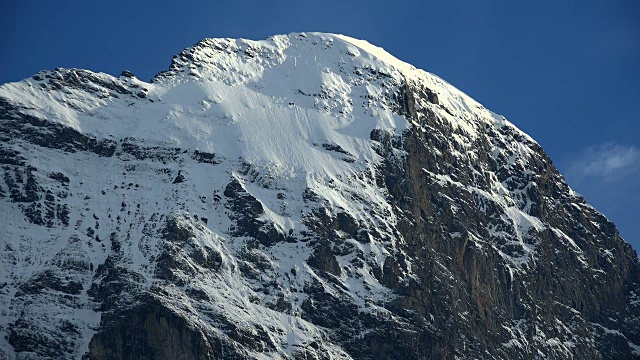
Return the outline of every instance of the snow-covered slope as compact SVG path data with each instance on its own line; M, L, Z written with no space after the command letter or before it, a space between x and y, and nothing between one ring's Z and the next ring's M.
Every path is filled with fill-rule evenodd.
M569 189L536 142L509 123L436 76L410 66L369 43L340 35L302 33L276 36L266 40L206 39L175 56L170 67L147 84L126 71L119 77L75 69L43 71L26 80L0 86L1 143L0 226L6 232L0 239L0 354L8 358L76 358L109 359L148 356L159 358L499 358L640 356L638 259L610 223Z

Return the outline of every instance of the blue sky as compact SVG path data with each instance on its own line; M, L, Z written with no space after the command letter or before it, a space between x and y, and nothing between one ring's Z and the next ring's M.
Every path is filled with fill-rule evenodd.
M3 20L0 24L0 83L20 80L41 70L59 67L78 67L117 75L126 68L147 81L156 73L167 68L173 55L205 37L238 37L262 39L270 35L301 31L319 31L340 33L367 40L384 48L399 58L442 77L494 111L504 115L540 143L574 189L617 224L622 236L640 250L640 118L637 108L640 102L640 1L589 1L392 1L229 1L186 2L160 0L152 1L27 1L5 0L0 5Z

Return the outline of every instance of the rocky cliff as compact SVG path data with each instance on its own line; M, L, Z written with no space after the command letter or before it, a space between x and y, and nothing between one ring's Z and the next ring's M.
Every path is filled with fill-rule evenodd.
M0 228L0 356L9 359L547 359L640 359L640 265L636 252L620 238L614 225L570 189L540 146L506 119L490 111L438 77L404 63L369 43L339 35L301 32L262 40L206 39L175 56L169 69L147 83L124 71L119 77L77 69L55 69L0 87Z

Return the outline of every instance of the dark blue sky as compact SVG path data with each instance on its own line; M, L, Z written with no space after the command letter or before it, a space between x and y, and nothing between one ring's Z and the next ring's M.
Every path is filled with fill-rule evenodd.
M78 67L117 75L127 68L146 81L156 73L167 68L173 55L205 37L236 37L262 39L270 35L300 31L318 31L340 33L367 40L384 48L399 58L442 77L494 111L504 115L540 143L573 187L598 209L615 222L624 238L640 250L640 115L640 1L474 1L312 1L214 1L186 3L179 1L27 1L5 0L0 5L0 83L20 80L41 70L59 67Z

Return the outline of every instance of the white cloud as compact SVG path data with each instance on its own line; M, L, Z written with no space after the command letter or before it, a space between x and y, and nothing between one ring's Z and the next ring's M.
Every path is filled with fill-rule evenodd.
M622 176L627 176L640 171L640 148L632 145L625 145L613 143L606 143L601 145L589 147L578 157L574 160L569 169L568 174L577 181L581 181L591 177L602 178L606 180L610 180L618 178Z

